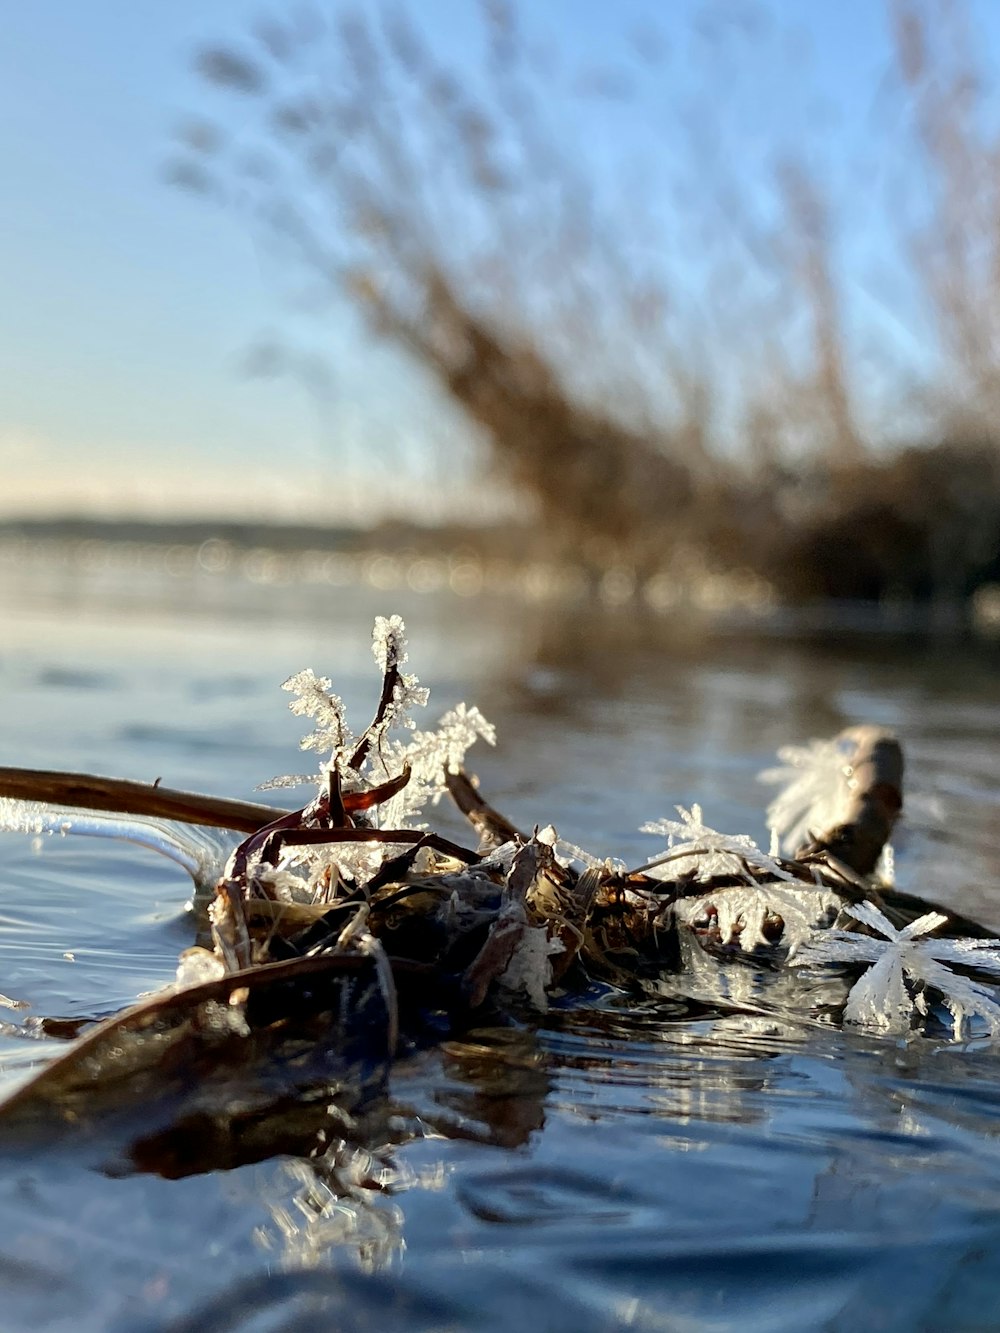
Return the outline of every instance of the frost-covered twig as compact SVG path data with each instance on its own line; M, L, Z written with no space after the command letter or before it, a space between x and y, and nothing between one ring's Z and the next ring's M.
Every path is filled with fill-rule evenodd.
M778 752L786 766L762 772L761 780L787 784L767 809L768 824L782 835L784 847L800 857L827 851L860 876L873 873L902 806L903 756L898 740L883 728L867 725L847 729L830 741L813 740L805 747L787 747Z
M665 819L649 822L641 826L640 832L666 836L669 850L664 856L651 861L634 873L649 873L669 863L678 874L693 870L701 880L720 874L736 873L751 885L756 881L749 867L777 880L793 881L796 877L772 856L762 851L749 835L726 835L703 823L702 808L694 803L690 809L677 805L679 820Z

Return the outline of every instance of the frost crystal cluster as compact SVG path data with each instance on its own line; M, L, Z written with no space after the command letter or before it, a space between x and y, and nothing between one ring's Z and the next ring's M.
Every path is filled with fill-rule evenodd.
M700 877L729 873L740 874L750 885L757 882L750 868L765 872L777 880L793 880L794 876L783 868L773 856L763 852L748 835L726 835L704 824L700 805L694 804L689 808L676 806L680 820L663 819L642 824L640 831L666 837L669 850L664 856L649 864L648 869L661 871L660 878L673 878L690 870L696 870Z
M1000 939L929 939L930 932L946 924L949 918L938 912L927 913L901 929L895 928L877 906L867 901L844 909L858 921L877 933L877 937L840 930L827 931L802 948L792 962L800 966L830 963L871 965L850 991L844 1014L845 1022L884 1032L902 1033L909 1029L915 1011L926 1015L928 1008L924 987L938 993L951 1014L956 1038L961 1036L970 1016L982 1018L993 1036L1000 1036L1000 1003L992 990L978 982L951 970L956 965L1000 977Z
M850 988L843 1015L844 1023L887 1034L903 1034L930 1011L930 1000L949 1011L956 1040L962 1036L973 1018L994 1037L1000 1037L1000 994L984 979L1000 978L1000 940L937 938L932 933L949 924L947 915L933 910L898 929L874 902L848 903L834 881L820 873L821 862L779 860L778 837L792 850L848 818L857 783L850 732L840 737L778 751L783 765L760 776L786 785L767 810L772 833L772 850L765 854L748 835L725 835L705 824L700 806L677 807L678 817L645 824L641 831L667 837L667 852L643 867L644 872L679 886L669 908L676 923L727 946L737 940L744 953L780 944L792 966L863 965L866 970ZM884 893L892 888L893 866L891 847L887 843L875 874L867 882ZM864 931L832 928L842 911L855 919Z
M479 739L495 745L495 729L476 708L461 703L443 715L434 731L414 730L408 744L396 739L384 741L371 760L372 774L376 781L387 781L409 768L410 780L398 794L378 807L376 826L386 828L427 827L424 823L413 823L428 802L437 802L445 791L444 775L460 768L467 750ZM414 726L408 719L398 724ZM422 690L425 703L428 691Z
M704 918L710 909L715 911L721 943L729 944L737 933L741 950L750 952L759 947L768 947L772 942L765 933L764 926L769 917L779 917L782 923L781 946L792 953L812 937L814 932L834 917L840 901L831 893L801 885L767 883L713 891L699 897L681 899L673 905L676 919L692 925Z
M716 915L721 942L727 945L738 931L741 948L748 953L770 943L763 930L767 917L779 917L783 925L781 941L784 948L791 950L810 937L813 931L839 902L833 894L802 883L772 855L764 852L748 835L725 835L704 824L701 807L695 804L689 809L678 805L679 820L664 819L643 825L641 831L667 837L669 851L646 868L659 878L674 878L688 873L696 877L693 883L716 876L739 876L745 883L734 887L716 888L678 900L674 905L674 917L687 924L697 923L711 908Z
M337 753L352 745L354 739L346 724L343 700L332 692L332 682L327 677L317 677L310 667L297 673L284 682L281 688L296 695L289 708L297 716L313 719L316 724L315 729L300 741L302 751L331 752Z
M785 851L792 854L809 840L810 835L829 829L839 823L852 790L852 771L849 761L852 746L844 737L831 740L814 739L804 746L786 746L777 751L781 766L764 770L758 777L763 783L780 784L782 788L769 805L766 814L768 826L777 832Z
M281 687L295 696L289 707L293 714L313 721L313 729L300 741L300 749L326 755L318 774L280 777L263 784L264 789L319 783L321 797L333 775L344 793L364 793L399 781L399 789L372 803L363 816L367 828L403 830L427 828L419 818L428 802L436 802L445 791L445 775L460 768L469 747L479 738L495 744L495 730L476 708L461 703L444 714L434 730L418 730L412 713L427 706L430 691L403 669L408 659L404 622L398 615L375 618L372 647L375 662L383 676L383 696L372 724L358 735L348 726L343 699L332 690L332 682L307 668L288 678ZM280 900L303 902L330 901L343 879L361 883L375 874L392 849L373 841L298 848L284 853L279 866L261 870L270 892ZM402 731L406 740L390 733Z

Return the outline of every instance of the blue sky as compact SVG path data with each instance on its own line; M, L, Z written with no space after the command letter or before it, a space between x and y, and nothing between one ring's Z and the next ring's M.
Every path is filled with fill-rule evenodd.
M316 400L289 379L249 380L239 369L255 340L295 326L285 274L243 219L171 187L163 177L173 128L184 114L204 109L239 118L239 103L217 103L191 72L191 54L200 43L238 39L268 6L237 1L35 0L5 7L0 60L0 367L0 512L248 510L314 518L380 487L420 497L427 491L444 452L452 475L465 476L462 423L394 353L373 345L348 308L339 308L308 332L330 365L330 393ZM745 9L731 0L609 3L604 0L536 0L521 6L531 38L557 52L565 88L580 71L631 62L642 89L631 102L553 100L553 113L596 179L610 181L656 156L675 108L705 95L729 106L745 170L764 169L778 144L799 145L831 177L863 153L889 48L884 9L877 0L756 4L763 26L752 45L735 41L714 66L720 87L706 89L697 51L697 19ZM463 66L473 61L479 33L476 0L422 0L409 6L438 53ZM655 69L634 58L651 18L663 38L665 57ZM989 27L1000 28L1000 10L986 9Z

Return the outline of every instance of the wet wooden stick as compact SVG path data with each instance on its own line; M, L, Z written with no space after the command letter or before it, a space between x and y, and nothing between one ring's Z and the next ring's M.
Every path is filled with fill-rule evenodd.
M103 1059L109 1047L120 1047L122 1035L141 1036L168 1025L190 1024L199 1006L208 1002L230 1007L236 1001L275 988L280 998L282 986L301 986L305 996L313 986L322 995L322 982L338 976L355 976L375 967L373 960L362 952L305 957L251 966L193 986L165 989L104 1020L78 1040L28 1082L0 1101L0 1125L26 1110L30 1117L42 1103L55 1103L63 1096L102 1087L102 1080L96 1080L92 1063ZM395 978L406 977L433 985L431 969L408 960L389 959ZM125 1080L142 1070L141 1060L103 1081L112 1098ZM145 1049L146 1067L154 1067L164 1059L163 1044L150 1040ZM247 1062L256 1057L252 1042L247 1044Z
M904 764L902 750L896 737L882 727L867 725L851 728L841 733L841 738L854 744L854 752L845 760L851 770L851 798L843 819L835 827L820 834L797 853L798 859L813 858L827 852L859 875L867 875L873 872L902 808Z
M67 807L170 819L190 824L225 828L248 833L254 832L289 812L269 806L166 788L159 785L79 773L0 767L0 796Z
M467 818L487 846L491 849L510 841L525 842L527 837L504 816L494 809L481 795L473 780L462 770L445 773L445 783L457 807Z

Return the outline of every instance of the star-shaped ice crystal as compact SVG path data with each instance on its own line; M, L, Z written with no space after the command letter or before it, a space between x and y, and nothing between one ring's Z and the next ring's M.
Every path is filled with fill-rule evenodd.
M827 963L867 963L872 964L851 989L844 1012L844 1022L886 1032L898 1033L908 1031L915 1005L919 1012L926 1012L926 1003L920 993L914 1002L905 979L934 988L952 1015L956 1039L961 1036L967 1018L976 1014L984 1020L993 1036L1000 1036L1000 1003L993 989L955 972L946 964L956 964L1000 976L1000 939L928 939L929 933L947 922L945 914L929 912L903 928L897 929L875 905L867 901L844 908L849 914L879 934L880 938L839 930L824 931L802 947L791 963L798 966Z

